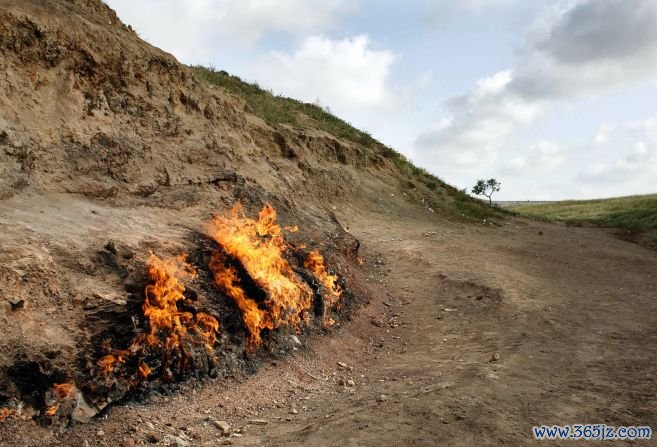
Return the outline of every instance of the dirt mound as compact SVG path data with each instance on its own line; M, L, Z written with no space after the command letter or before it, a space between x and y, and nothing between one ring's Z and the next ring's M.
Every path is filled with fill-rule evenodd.
M309 176L327 178L334 187L329 193L344 193L357 183L356 176L342 168L351 167L388 176L395 171L381 156L312 129L272 128L246 111L242 100L219 89L213 89L198 80L171 56L143 42L132 30L121 23L112 10L99 1L62 1L49 2L0 2L0 45L3 76L0 92L1 160L3 171L0 195L5 198L26 190L79 193L94 197L150 197L161 189L182 186L215 187L218 183L241 181L286 196L298 189L313 192L326 186L317 181L304 185ZM342 182L336 182L332 174L337 174Z
M145 43L100 0L0 1L0 157L0 250L2 254L0 312L0 408L20 409L19 400L28 404L21 417L88 419L112 401L152 390L179 379L231 374L256 369L259 361L247 340L260 338L246 332L249 317L259 315L268 356L290 351L290 331L331 331L358 301L367 298L358 264L358 241L337 221L333 210L351 203L363 214L378 209L385 200L388 212L404 214L409 206L429 215L428 202L437 193L406 175L385 155L312 127L268 124L250 112L242 98L200 81L170 55ZM281 259L272 264L284 274L269 283L243 253L209 237L210 214L223 212L239 200L245 206L244 216L254 216L268 202L278 211L281 228L300 227L281 244ZM181 267L164 267L146 272L150 251L164 259L188 252L189 269L199 273L178 278ZM287 280L300 290L301 308L296 308L282 298L273 300ZM155 323L145 303L151 301L174 312L173 321ZM256 232L254 246L279 237L266 220ZM336 301L337 291L344 292L339 308L327 310L326 303ZM211 341L209 357L193 333ZM212 278L217 274L235 275L230 284ZM210 267L217 252L233 254ZM126 370L139 379L137 385L127 379ZM149 295L159 283L162 295ZM317 261L320 252L327 265Z

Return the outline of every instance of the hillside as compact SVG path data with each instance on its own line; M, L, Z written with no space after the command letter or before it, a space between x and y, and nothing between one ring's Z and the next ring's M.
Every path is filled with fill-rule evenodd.
M651 247L657 247L657 195L641 195L606 199L552 202L539 204L519 204L508 208L524 216L564 222L573 225L592 224L614 229L621 230L618 235L626 239L632 240Z
M170 55L145 43L100 0L0 1L0 151L0 245L3 257L0 274L4 313L0 342L0 408L11 416L19 410L43 423L70 419L87 420L114 402L171 388L171 384L204 377L223 377L256 370L264 355L290 350L288 333L311 334L331 332L374 292L367 282L357 241L335 215L345 208L364 215L384 211L388 216L421 215L428 218L480 223L499 214L409 163L403 156L319 108L270 94L222 72L182 66ZM229 213L237 202L244 208Z
M276 95L220 70L182 66L175 58L143 41L100 0L0 0L0 279L0 447L270 446L533 445L532 426L587 422L619 426L657 426L657 325L657 252L614 238L614 231L587 224L570 225L517 216L488 207L411 164L402 155L319 107ZM601 224L621 208L588 215Z

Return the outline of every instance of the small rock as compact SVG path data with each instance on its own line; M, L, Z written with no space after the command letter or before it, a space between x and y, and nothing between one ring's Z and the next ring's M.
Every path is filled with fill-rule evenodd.
M230 435L231 429L231 427L227 422L223 421L213 421L213 423L222 433L222 435L226 436Z
M19 299L21 300L10 302L12 312L13 311L14 311L22 309L25 307L25 300L23 299Z
M385 324L381 321L374 318L371 319L371 324L377 327L383 327L384 325Z
M148 420L145 424L147 428L149 428L151 430L155 430L155 427L153 423L149 421Z
M107 251L115 255L124 259L130 259L134 257L134 252L127 246L123 244L113 241L109 241L104 247Z
M251 420L250 423L256 425L267 425L268 423L268 421L264 419L253 419L255 420Z
M350 387L354 387L355 386L355 382L352 380L350 379L346 381L346 385Z
M302 346L302 344L298 337L295 335L290 335L289 338L292 343L297 346Z
M129 438L129 439L124 440L121 444L121 447L133 447L136 445L134 440Z
M96 434L97 437L103 437L105 434L103 430L98 430Z
M298 410L296 408L292 408L290 411L291 414L298 414Z
M387 402L389 398L388 397L388 396L384 394L381 394L376 397L376 401L380 403Z
M189 442L185 440L178 436L168 435L165 437L165 441L167 441L171 444L172 443L177 447L189 447Z
M349 366L345 363L340 361L338 362L337 363L338 367L342 368L343 369L349 368L347 367Z
M76 405L72 413L71 418L76 421L81 423L85 423L90 422L93 417L98 413L98 410L87 403L82 395L79 391L76 396Z
M234 443L230 440L228 439L223 441L223 445L231 445Z
M149 442L153 444L159 443L161 439L160 438L157 434L153 433L149 433L148 435L147 433L146 440Z
M489 360L489 362L495 362L499 360L500 358L500 354L497 352L495 352L491 357Z

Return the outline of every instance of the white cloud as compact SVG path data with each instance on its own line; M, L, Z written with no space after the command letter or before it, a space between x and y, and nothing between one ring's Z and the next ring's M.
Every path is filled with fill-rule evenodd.
M227 48L252 45L268 33L279 32L297 36L311 32L316 33L334 28L342 15L353 10L358 2L343 0L189 0L183 3L178 0L107 0L108 4L116 10L124 22L132 24L143 38L171 52L186 63L207 63L213 48Z
M566 161L566 156L560 146L556 143L551 141L544 140L532 145L524 156L513 158L509 163L507 170L511 173L515 174L522 173L530 174L543 171L553 171L560 166Z
M336 40L323 36L310 36L303 40L293 53L273 52L259 59L247 72L247 77L255 79L279 93L308 102L313 102L318 99L323 105L327 105L339 114L359 108L380 106L391 98L387 82L395 57L390 51L373 49L367 36L362 35L354 37Z
M501 71L488 78L481 79L469 94L450 98L445 105L450 117L440 123L433 129L422 134L417 140L417 144L421 149L419 153L420 161L430 165L445 167L463 170L479 169L496 161L497 151L511 136L518 127L531 121L542 112L542 103L525 101L522 97L509 92L509 86L513 78L511 71Z
M590 155L594 158L588 167L584 167L578 175L579 180L589 184L603 185L615 182L623 182L625 187L629 187L638 192L648 192L654 189L654 180L657 176L657 118L648 120L631 122L616 126L604 126L604 140L600 141L600 131L594 138L592 145L594 149ZM603 163L600 159L607 160ZM619 148L625 149L620 152Z
M481 169L493 164L515 136L530 123L560 102L607 93L619 88L625 88L657 80L657 3L653 0L638 0L631 2L616 0L590 0L573 2L550 9L528 37L525 47L519 54L515 67L481 80L466 94L449 99L444 106L448 116L432 129L423 132L416 141L417 160L444 173L446 165L452 168L453 173L465 173ZM598 137L598 144L604 143L604 134Z
M461 0L459 3L460 6L476 13L481 13L491 8L496 8L509 6L515 2L515 0Z

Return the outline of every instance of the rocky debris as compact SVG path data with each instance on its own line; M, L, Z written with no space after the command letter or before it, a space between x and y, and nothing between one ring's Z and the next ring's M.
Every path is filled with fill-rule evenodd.
M146 437L146 439L149 443L156 444L160 442L161 440L160 436L158 434L154 433L148 433Z
M385 326L385 323L382 321L378 319L374 318L373 317L370 321L372 325L373 325L380 328Z
M19 299L21 300L14 301L10 301L11 310L14 311L16 311L25 308L25 300L23 299Z
M229 436L231 433L231 425L224 421L213 421L213 423L221 432L223 436Z
M493 362L497 362L500 358L500 354L497 352L495 352L491 357L489 360L489 363Z
M164 438L164 445L180 447L188 447L190 446L190 442L182 437L180 436L170 435L166 435Z
M302 344L298 337L295 335L293 334L288 337L293 344L294 345L299 347L303 345Z
M107 251L116 256L125 259L132 259L135 255L134 251L124 244L112 240L107 242L104 247Z
M74 421L82 423L87 423L91 421L93 417L97 415L98 411L94 407L90 406L84 398L82 393L78 392L76 398L76 405L71 415L71 417Z
M266 425L270 422L264 419L254 419L250 421L250 424L257 425Z

